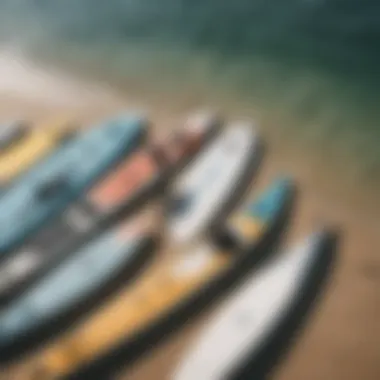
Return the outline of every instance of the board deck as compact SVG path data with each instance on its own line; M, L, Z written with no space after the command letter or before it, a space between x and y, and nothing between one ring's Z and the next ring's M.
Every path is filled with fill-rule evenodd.
M304 302L306 297L313 297L315 292L309 292L305 293L305 289L315 276L316 272L323 275L327 273L331 259L335 252L335 242L330 231L321 230L313 233L288 252L280 255L246 280L226 299L218 312L211 316L196 342L184 359L173 376L172 380L191 380L199 378L206 380L232 380L250 378L261 378L254 375L256 369L269 360L263 354L263 350L268 347L268 342L275 339L286 327L280 324L293 312L298 304ZM263 359L259 365L255 366L259 357ZM267 350L267 357L274 353ZM252 367L252 372L248 372L248 366Z
M37 165L0 197L0 226L2 233L0 237L0 254L2 258L13 249L22 244L25 239L30 236L64 209L97 181L109 170L140 144L146 132L147 121L143 118L128 116L107 122L82 133L55 153L47 160Z
M63 142L65 142L69 136L72 137L75 132L76 128L69 123L62 120L44 126L31 126L23 124L15 128L22 128L15 131L9 132L3 138L0 144L0 187L3 192L12 182L24 174L40 161L53 153L55 149L59 149Z
M80 379L93 377L108 370L109 365L119 358L125 363L129 354L135 356L142 347L151 348L151 340L161 339L166 334L162 324L167 324L170 331L188 319L189 313L200 306L197 302L207 294L213 298L221 291L227 278L236 272L238 267L244 262L244 268L257 262L257 256L269 253L257 249L261 241L272 229L288 205L293 193L292 181L278 180L252 204L237 212L227 223L228 231L234 230L238 239L235 247L225 245L225 239L215 239L214 243L199 246L196 250L186 250L180 254L162 261L157 265L147 269L132 288L122 290L99 308L93 315L80 323L65 335L59 337L39 353L31 365L29 374L38 371L40 380L54 379L67 376ZM256 211L264 208L269 212L257 215Z
M254 176L261 157L260 140L253 126L247 125L233 124L216 138L210 145L174 183L169 196L167 216L168 222L168 235L172 241L182 244L191 241L209 227L215 220L219 218L221 213L236 203L239 198L239 193L245 189Z
M44 337L49 335L57 329L61 331L80 316L84 310L88 312L93 299L99 302L99 295L103 293L106 287L110 291L116 281L124 284L134 276L151 255L158 244L159 239L158 226L153 214L142 213L132 218L126 218L116 225L103 232L100 236L86 244L80 249L69 257L62 265L53 270L39 282L32 286L18 299L0 312L0 355L2 359L26 352L35 346L40 344Z
M12 300L51 268L59 264L60 260L66 257L68 252L73 252L84 242L90 239L107 226L120 217L125 217L154 195L158 193L176 171L187 161L195 156L206 143L216 134L220 127L220 121L213 114L200 120L188 122L162 141L158 142L154 141L138 150L118 165L98 184L44 228L38 232L10 256L0 267L0 303L4 305ZM157 158L157 150L165 160L158 162Z

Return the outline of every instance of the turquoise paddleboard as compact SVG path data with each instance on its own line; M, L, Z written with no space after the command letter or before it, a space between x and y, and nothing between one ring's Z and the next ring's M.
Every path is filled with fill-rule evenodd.
M142 213L131 219L127 218L120 223L108 229L76 251L69 259L54 269L44 278L26 291L24 295L0 312L0 347L1 357L18 355L39 344L44 339L56 331L67 327L82 314L89 311L90 307L94 306L118 284L132 278L152 254L159 241L158 226L150 220L148 215Z
M126 115L106 122L81 133L74 139L63 146L52 155L50 159L45 160L36 166L24 176L0 198L0 228L2 232L0 236L0 256L3 256L23 241L65 208L69 203L75 200L88 188L104 175L108 170L136 148L142 141L145 135L147 127L147 119L140 117Z

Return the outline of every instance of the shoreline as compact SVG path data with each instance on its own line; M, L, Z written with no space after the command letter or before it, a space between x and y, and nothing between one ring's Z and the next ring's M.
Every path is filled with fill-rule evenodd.
M259 133L263 136L269 154L264 163L295 176L315 199L323 200L339 209L344 209L350 214L357 213L360 217L368 218L371 222L380 216L380 199L378 195L378 186L360 183L349 170L352 166L345 165L337 160L331 162L331 158L328 154L326 159L316 146L310 146L294 139L286 130L279 129L274 116L270 120L265 114L249 109L247 105L241 104L231 104L228 99L221 99L219 105L214 98L210 103L200 101L196 94L189 97L185 96L178 96L174 105L170 94L152 93L143 97L137 90L137 96L133 97L109 90L103 94L101 86L94 86L92 91L78 92L76 96L80 101L75 105L75 101L67 102L67 95L60 100L50 101L46 98L40 99L33 99L28 96L24 98L17 95L11 96L0 95L0 121L5 121L19 117L32 120L37 126L59 115L66 119L68 115L80 124L89 125L118 112L143 110L153 122L153 131L161 133L174 128L185 119L189 113L203 108L205 103L208 109L220 110L228 121L241 120L251 120L257 125ZM82 84L71 89L72 93L83 88Z
M295 169L297 162L301 163L303 175L307 175L307 166L318 175L316 186L325 188L336 195L338 188L347 199L347 188L351 194L346 205L350 205L354 199L372 213L373 203L380 205L380 200L377 194L380 190L379 160L372 151L375 136L371 139L364 133L352 134L352 127L357 125L357 120L364 110L355 115L356 110L343 109L355 105L350 93L345 100L345 87L336 83L329 84L329 79L307 70L287 79L283 77L287 72L276 71L275 63L268 61L269 69L259 57L256 69L267 76L275 75L272 79L246 78L255 85L252 93L244 87L240 87L242 78L235 72L240 66L217 67L215 76L211 68L216 64L214 56L202 55L192 59L189 52L174 51L171 47L165 46L163 51L151 51L133 45L128 48L134 54L119 52L115 59L123 62L127 57L132 59L123 70L119 67L114 73L112 68L93 65L85 60L86 52L78 59L76 69L73 59L80 51L72 51L67 62L58 62L51 58L31 60L11 51L0 54L0 73L3 68L17 79L16 85L12 84L17 90L7 110L17 107L17 96L23 94L18 87L25 88L28 96L22 107L28 110L31 102L34 109L42 107L44 113L58 108L60 113L72 108L79 120L91 120L124 107L148 111L159 130L164 128L165 121L182 117L187 113L205 106L220 110L228 119L241 118L253 119L279 161L285 159ZM302 108L306 106L306 113L310 111L310 102L326 110L309 118L302 114ZM33 97L33 89L41 87L45 78L47 82L42 89L49 94L41 94L43 90L39 89L37 98ZM0 79L0 99L7 99L2 81ZM280 86L278 91L281 95L272 94L276 80ZM163 75L156 75L159 64L163 66ZM371 145L366 153L366 142L369 138ZM364 119L363 123L368 122L369 129L373 122ZM176 71L174 65L184 65ZM288 95L281 87L288 87ZM328 104L336 96L336 103ZM103 58L104 53L92 58ZM9 68L15 61L16 69ZM344 124L354 115L350 124ZM248 70L243 64L243 74ZM188 70L188 77L181 76ZM319 103L324 95L328 98ZM1 114L5 107L0 107ZM109 53L116 49L111 47Z

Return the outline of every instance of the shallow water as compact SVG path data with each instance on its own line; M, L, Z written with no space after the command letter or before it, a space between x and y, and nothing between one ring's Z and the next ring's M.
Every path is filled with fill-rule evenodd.
M18 48L24 55L72 70L79 75L101 80L132 96L135 90L141 98L159 97L170 99L169 104L184 103L190 107L206 104L220 104L223 109L246 116L255 116L270 134L279 140L313 152L345 173L357 186L378 186L380 179L380 129L379 125L380 77L380 52L378 45L380 38L380 6L376 0L254 0L221 1L217 0L167 0L163 1L143 0L111 0L107 2L90 0L13 1L9 0L2 3L0 36L4 46Z

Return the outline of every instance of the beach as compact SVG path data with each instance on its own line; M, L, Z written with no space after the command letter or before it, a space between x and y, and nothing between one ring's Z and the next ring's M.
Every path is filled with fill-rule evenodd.
M374 189L353 185L349 177L339 173L339 165L335 163L330 164L311 149L304 149L296 144L283 144L284 136L277 136L273 129L255 120L266 142L268 149L258 180L253 189L252 196L278 173L288 173L296 179L299 190L296 212L285 244L290 244L321 223L328 223L341 229L342 237L338 258L327 286L321 295L313 312L291 347L287 356L274 371L273 378L280 380L355 380L360 379L377 380L380 376L380 331L377 323L380 317L380 300L379 285L380 277L379 200ZM169 93L165 96L152 93L143 94L132 87L130 93L119 94L98 84L65 79L50 74L40 82L41 72L28 73L28 87L23 86L26 77L21 75L24 69L22 64L18 72L12 72L14 80L2 84L0 118L4 120L21 116L38 124L58 115L74 117L81 124L86 125L118 112L137 109L146 111L153 122L155 133L162 134L175 127L190 113L202 105L216 107L215 98L207 105L207 99L195 100L197 96L189 91L183 96L171 97ZM212 306L173 335L132 367L120 372L119 379L138 380L168 380L182 355L219 302ZM221 108L231 120L240 116L236 111L238 107L234 103L230 108L221 102ZM17 77L24 80L17 84ZM35 96L37 88L41 94Z
M188 114L203 108L219 111L229 120L252 120L266 143L267 151L258 180L252 190L252 197L279 173L294 176L298 187L296 211L284 246L290 245L324 222L341 230L339 253L330 278L313 311L283 360L272 374L274 380L380 380L380 203L380 107L380 56L378 46L380 38L380 14L377 0L252 1L248 0L220 1L141 0L25 1L4 0L0 5L0 122L16 119L30 120L36 128L58 118L77 120L78 125L85 127L120 112L145 112L152 121L155 133L164 134L182 123ZM132 367L120 370L119 380L169 380L178 362L209 317L222 303L217 302L172 335ZM20 380L4 370L1 379Z
M300 164L284 155L272 152L266 158L257 186L259 188L265 185L278 171L290 173L296 178L300 192L293 221L286 244L290 244L303 236L319 223L324 222L337 226L341 230L342 238L337 261L334 266L332 274L313 311L291 347L286 358L274 372L273 379L290 380L350 380L365 379L374 380L380 377L379 354L380 331L377 327L380 310L380 297L378 285L380 270L378 224L376 215L365 212L358 199L354 202L346 193L345 189L337 187L333 189L330 182L326 183L315 173L322 168L304 163ZM153 353L126 372L120 375L120 379L144 380L155 379L169 379L179 360L197 333L212 315L212 307L206 312L153 351Z

